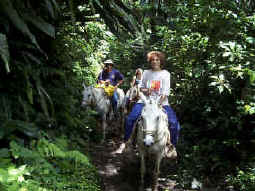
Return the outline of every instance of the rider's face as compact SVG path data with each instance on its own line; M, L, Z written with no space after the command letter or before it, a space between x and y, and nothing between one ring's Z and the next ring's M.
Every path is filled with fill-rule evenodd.
M105 66L106 71L109 72L112 70L112 65L109 64Z
M142 75L141 71L139 69L136 74L136 76L140 78Z
M158 56L154 56L151 60L151 66L152 70L156 71L161 69L160 66L160 58Z

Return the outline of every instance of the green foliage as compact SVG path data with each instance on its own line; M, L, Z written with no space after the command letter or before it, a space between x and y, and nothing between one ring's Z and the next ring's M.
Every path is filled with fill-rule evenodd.
M238 172L236 176L228 176L227 179L227 183L231 185L235 185L233 186L241 191L253 191L255 188L255 169L253 168L247 168L249 169L242 170L238 170Z
M8 47L7 38L6 40L6 35L2 34L0 34L0 43L1 47L0 51L1 57L5 64L6 71L9 72L10 72L9 65L9 61L10 57Z
M81 147L86 149L88 140L98 140L95 133L96 121L91 111L84 111L80 108L82 83L89 85L95 83L97 75L101 68L102 60L109 58L113 59L118 69L126 75L123 87L126 91L137 67L147 68L146 53L151 50L163 50L167 56L165 68L171 72L171 104L177 113L182 127L178 149L181 155L179 173L179 183L185 186L188 178L206 179L214 176L213 182L227 182L235 186L237 190L252 190L254 186L254 167L246 168L247 164L254 164L254 123L255 105L254 30L255 22L253 1L210 1L206 0L180 1L103 1L70 1L68 6L61 1L59 8L54 0L44 0L39 5L30 0L26 1L2 0L0 4L0 106L0 140L4 149L0 150L1 160L1 175L0 186L2 190L73 190L99 190L96 179L95 170L84 155L77 151L69 151L69 147L73 150ZM68 136L53 141L50 137L58 137L64 135ZM39 137L39 129L43 130L45 138ZM8 169L17 173L10 174Z
M173 86L173 91L172 95L176 97L171 101L176 107L182 123L182 129L181 133L185 142L180 144L179 149L181 153L185 153L185 157L181 159L186 168L181 170L190 169L190 173L198 178L205 178L210 177L214 183L223 181L227 173L235 174L235 168L237 164L241 166L254 158L251 153L254 146L252 142L254 138L252 127L254 116L253 112L254 104L254 100L252 94L254 87L250 83L253 78L254 67L250 63L252 59L250 55L254 49L254 44L249 44L245 37L253 30L249 17L242 13L238 14L229 9L229 7L212 2L205 4L198 0L195 4L189 2L189 6L179 5L182 8L176 11L184 10L185 14L181 17L172 18L175 26L175 30L168 27L159 27L157 35L164 40L156 44L156 48L163 50L169 54L169 62L173 65L169 68L172 72L172 77L176 82L176 86ZM227 30L221 26L229 26ZM249 149L245 145L251 145Z
M9 150L1 150L0 154L4 156L1 160L0 173L1 171L0 180L1 186L6 190L45 190L92 190L90 191L100 190L96 176L96 170L90 163L86 156L77 151L69 151L67 147L69 144L67 140L60 137L56 143L66 143L59 146L57 144L51 143L45 139L42 139L37 142L32 142L31 148L25 148L15 142L11 142L10 148L11 146L10 152L16 161L18 167L11 162L8 155L3 155Z
M37 4L30 0L24 1L0 1L0 69L1 77L0 87L1 91L0 98L0 102L2 106L0 110L0 136L1 148L0 153L1 157L0 174L0 190L7 190L34 191L43 190L100 190L97 178L96 170L90 163L87 157L77 150L77 146L81 145L86 146L87 134L85 119L83 117L85 113L80 111L80 99L81 81L82 75L78 75L74 68L74 62L67 59L63 61L58 54L67 55L72 51L65 52L64 44L70 42L58 41L61 37L62 27L56 28L56 24L59 7L54 0L45 0ZM70 133L69 139L73 141L72 144L65 138L54 141L51 137L58 136ZM72 42L83 45L83 49L87 48L82 41L84 38L78 39L82 36L79 32L79 38ZM72 59L80 58L84 60L85 53L88 51L87 49ZM84 131L84 135L75 136L71 134ZM72 31L68 30L63 36L67 36ZM95 72L85 71L91 76ZM89 70L98 67L90 66ZM60 33L55 33L56 29L59 29ZM79 48L73 46L74 49L79 51ZM71 30L76 28L69 25ZM78 138L83 140L77 143ZM75 148L75 149L69 150L69 147ZM76 35L72 33L71 38ZM92 80L94 77L87 77ZM47 139L42 137L43 134Z
M137 31L136 36L131 39L119 38L110 44L110 54L116 59L119 69L124 73L127 80L124 85L124 89L128 88L128 81L133 74L134 69L139 67L147 68L145 54L151 50L163 50L167 56L167 62L165 66L171 73L171 104L176 111L182 126L180 141L178 149L183 156L180 161L183 166L180 170L180 182L185 182L185 178L194 176L202 181L210 177L213 183L222 183L223 187L226 175L235 175L237 166L241 167L250 162L254 163L253 151L254 147L254 85L254 35L254 15L249 14L253 7L245 8L244 4L237 1L208 1L197 0L184 2L174 1L169 2L153 1L139 1L127 3L139 17L141 31Z
M55 17L50 19L48 14L43 15L40 17L35 11L39 12L39 8L29 1L26 3L22 2L16 3L13 1L1 1L1 22L3 18L6 21L0 23L2 27L0 31L1 35L1 50L0 52L3 63L4 62L7 73L1 70L1 82L7 81L10 83L1 83L2 92L6 92L0 95L1 99L4 103L7 109L8 117L1 113L1 119L4 125L0 128L5 128L6 120L23 120L29 123L34 120L41 114L43 114L45 119L50 120L54 115L54 107L50 96L45 88L45 83L44 79L48 76L46 69L53 69L53 66L46 66L48 57L49 49L44 50L44 41L51 41L55 34L55 29L52 24L54 21ZM40 10L50 14L56 13L56 9L52 7L55 1L45 1L41 4L42 8ZM38 112L34 109L38 107L40 108ZM30 12L24 11L30 9Z

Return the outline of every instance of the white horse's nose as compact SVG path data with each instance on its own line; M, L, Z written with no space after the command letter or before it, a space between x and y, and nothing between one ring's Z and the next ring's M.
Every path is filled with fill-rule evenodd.
M144 137L144 142L145 146L149 146L148 147L154 144L154 138L150 135L146 135L145 139Z

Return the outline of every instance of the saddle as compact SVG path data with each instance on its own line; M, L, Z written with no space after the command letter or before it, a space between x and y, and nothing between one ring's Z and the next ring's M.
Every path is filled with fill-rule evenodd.
M112 97L115 90L115 87L109 84L110 85L100 84L96 84L95 87L98 88L103 88L107 96L111 97L111 95Z

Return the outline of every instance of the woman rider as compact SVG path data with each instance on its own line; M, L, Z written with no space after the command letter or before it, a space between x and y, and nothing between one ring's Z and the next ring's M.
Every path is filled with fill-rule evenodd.
M147 60L150 64L151 70L145 70L143 74L141 87L140 89L145 95L156 99L160 96L160 103L168 115L169 129L171 137L171 144L167 146L166 153L166 157L172 158L177 156L175 147L177 143L180 129L180 125L178 121L175 113L170 106L168 101L168 97L170 92L170 73L166 70L161 69L165 63L165 56L162 52L158 51L152 51L147 54ZM122 143L120 147L115 153L121 153L124 149L126 143L130 137L135 123L141 114L144 105L140 99L133 107L132 110L127 117L125 123L125 130L124 143Z

